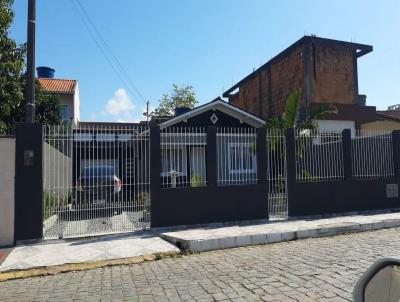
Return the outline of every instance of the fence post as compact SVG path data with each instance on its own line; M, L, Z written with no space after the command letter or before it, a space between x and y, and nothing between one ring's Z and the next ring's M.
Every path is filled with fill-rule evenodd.
M154 227L158 225L158 222L162 215L159 210L161 190L161 182L160 178L161 170L161 155L160 148L161 150L160 131L160 127L157 125L150 125L150 142L149 146L150 150L150 185L151 207L151 227Z
M294 188L296 181L296 151L295 134L295 130L292 128L285 130L286 157L287 181L287 188L288 210L288 216L296 216L293 212L295 200L294 193Z
M392 141L393 153L394 173L396 178L399 179L400 177L400 130L394 130L392 133Z
M207 128L207 158L206 167L208 186L213 187L217 186L217 148L216 131L216 127L214 126L210 126L208 127Z
M257 146L256 150L257 154L257 167L258 183L261 184L267 184L267 168L268 170L267 158L266 133L266 129L264 128L260 128L258 129L257 130Z
M343 167L344 177L345 181L351 181L352 179L352 156L351 135L351 130L349 129L344 129L342 132L342 142L343 162Z
M38 123L16 123L15 172L15 202L14 241L40 240L43 236L43 214L42 210L43 206L43 137L42 125Z

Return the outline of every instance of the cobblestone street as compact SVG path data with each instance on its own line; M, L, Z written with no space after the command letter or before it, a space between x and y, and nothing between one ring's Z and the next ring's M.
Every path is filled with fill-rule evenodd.
M118 266L80 272L75 272L46 277L37 277L0 283L0 300L5 301L304 301L351 301L352 288L358 278L375 259L385 256L400 256L400 228L331 237L310 239L267 245L209 252L129 266Z

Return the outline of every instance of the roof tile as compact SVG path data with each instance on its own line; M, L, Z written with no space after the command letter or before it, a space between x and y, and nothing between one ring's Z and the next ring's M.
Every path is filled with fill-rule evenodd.
M48 92L59 93L66 93L64 94L74 93L77 81L75 80L58 79L48 78L38 78L38 80L44 90Z

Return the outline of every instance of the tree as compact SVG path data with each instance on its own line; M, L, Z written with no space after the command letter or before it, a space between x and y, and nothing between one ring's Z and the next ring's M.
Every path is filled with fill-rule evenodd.
M301 98L301 89L291 92L286 101L285 109L284 113L282 117L274 117L267 121L267 128L274 129L287 129L291 128L306 129L313 129L317 128L317 120L327 114L332 113L337 113L337 109L336 106L329 104L320 104L313 110L308 113L306 117L302 120L299 119L299 113Z
M9 37L10 29L14 16L12 9L13 0L0 0L0 135L11 131L14 127L16 122L20 122L24 121L25 113L24 91L25 87L25 80L24 71L25 67L26 45L17 45L17 43ZM44 124L58 124L60 121L60 101L59 97L44 92L36 82L36 97L35 101L36 111L36 120Z
M18 46L14 40L9 37L9 29L12 23L14 16L12 9L13 0L0 0L0 84L0 133L4 133L8 131L16 121L20 121L23 117L23 102L24 98L22 82L23 84L23 75L25 51L25 45Z
M165 116L174 116L174 109L177 107L183 107L194 108L198 102L197 103L196 97L193 86L188 85L180 88L177 84L173 84L172 91L168 94L164 94L162 98L158 107L155 112L156 115Z
M320 104L308 113L306 117L302 120L299 119L300 106L301 100L301 90L299 89L290 93L286 101L285 110L282 117L275 116L267 121L266 126L269 131L270 136L267 135L269 148L272 153L272 157L281 160L285 158L284 137L282 131L286 129L293 128L299 129L305 131L300 131L300 135L303 139L310 135L310 130L317 129L317 120L329 113L337 113L337 107L330 104ZM304 148L304 140L299 140L297 143L297 156L301 158ZM277 135L274 135L274 131L278 131Z
M35 91L36 93L35 103L36 111L36 118L35 116L36 121L45 125L57 125L61 123L60 110L61 100L60 96L48 93L43 90L38 81L36 81Z

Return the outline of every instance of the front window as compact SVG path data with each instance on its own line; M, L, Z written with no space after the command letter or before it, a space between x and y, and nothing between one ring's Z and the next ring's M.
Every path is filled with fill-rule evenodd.
M115 170L114 166L90 166L92 167L87 167L83 169L82 176L85 177L97 177L114 176L115 174Z
M179 176L187 176L187 154L185 146L174 146L176 147L161 148L161 163L162 167L161 174L163 176L170 176L170 171L175 171L179 173Z
M250 144L229 144L229 160L230 172L231 174L240 173L256 173L256 159L255 148Z
M66 104L60 106L60 116L62 121L69 121L69 109L68 105L64 105Z

